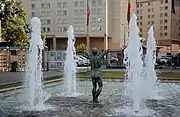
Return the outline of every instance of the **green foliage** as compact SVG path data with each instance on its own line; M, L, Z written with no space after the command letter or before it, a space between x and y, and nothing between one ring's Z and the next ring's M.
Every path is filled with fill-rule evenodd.
M81 44L77 45L76 50L77 53L85 53L87 49L86 45L83 43L79 43Z
M45 46L47 42L46 41L46 35L47 34L43 33L41 35L42 40L44 44Z
M0 15L2 30L2 38L3 40L8 42L13 45L27 45L28 42L27 35L26 35L24 27L26 22L27 16L27 14L24 9L21 1L19 0L1 0L0 3L0 8L1 6L0 12L1 10Z

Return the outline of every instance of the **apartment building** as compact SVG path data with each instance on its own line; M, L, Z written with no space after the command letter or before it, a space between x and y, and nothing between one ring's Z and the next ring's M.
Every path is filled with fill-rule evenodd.
M87 21L87 0L22 0L25 7L28 12L28 21L33 17L38 17L41 19L42 27L42 32L45 32L47 35L47 44L50 50L58 50L66 48L67 39L67 35L66 31L71 24L74 27L76 40L76 45L82 43L89 44L91 49L92 47L96 47L100 50L105 49L119 50L124 47L124 42L125 34L127 31L127 6L128 0L89 0L90 14L90 20L89 24L88 29L90 40L91 41L87 42L87 25L86 27ZM132 13L136 11L136 7L135 0L131 2L132 9Z
M175 53L179 52L180 36L180 0L174 0L174 3L175 13L172 13L172 0L137 0L137 8L138 24L140 31L140 36L146 38L147 38L148 30L150 26L154 26L155 36L158 45L163 46L161 50L163 54L164 53L170 52L170 47L172 44L172 52Z

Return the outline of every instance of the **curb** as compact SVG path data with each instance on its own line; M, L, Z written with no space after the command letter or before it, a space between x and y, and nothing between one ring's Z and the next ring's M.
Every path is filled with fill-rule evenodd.
M0 89L0 93L3 93L16 90L24 88L24 86L16 86L14 87L7 88L3 89ZM63 80L64 79L60 78L58 79L57 79L46 81L43 82L44 85L52 83L59 82Z
M174 78L173 78L160 77L156 80L163 82L180 82L180 79ZM112 80L120 80L124 81L124 78L123 77L115 76L110 76L106 77L108 76L104 77L102 75L103 80L108 80L106 79L110 80L108 79ZM78 76L79 79L87 79L85 78L90 79L92 78L89 76L82 76L84 77ZM111 78L112 78L113 79L111 79Z
M111 76L107 77L103 77L103 81L112 82L123 82L124 80L124 78L116 76ZM171 82L176 83L180 83L180 80L176 78L172 78L170 79L163 77L164 78L159 78L158 81L160 81L162 83L173 83ZM0 93L3 93L16 90L24 88L25 87L21 85L21 86L10 87L8 88L0 89ZM44 85L54 83L59 82L63 80L63 78L58 78L60 79L57 79L46 81L43 82ZM86 80L91 81L91 77L89 76L82 76L84 77L76 76L78 77L77 80L84 81ZM15 82L13 83L8 83L4 85L13 84L18 84L18 83L20 84L21 82Z

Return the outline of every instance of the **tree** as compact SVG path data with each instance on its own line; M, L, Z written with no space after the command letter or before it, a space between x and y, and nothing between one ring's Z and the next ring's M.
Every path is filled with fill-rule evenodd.
M77 53L85 53L87 49L86 45L83 43L79 43L81 44L77 45L76 50Z
M41 37L44 44L45 46L46 44L46 34L45 33L41 33Z
M26 33L24 27L26 23L27 18L27 14L23 7L22 2L19 0L1 0L0 3L0 17L2 29L2 39L10 43L10 45L27 45L28 43L28 41Z

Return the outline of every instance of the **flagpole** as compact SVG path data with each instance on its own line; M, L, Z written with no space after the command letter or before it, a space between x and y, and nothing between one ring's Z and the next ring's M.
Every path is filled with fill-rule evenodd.
M108 4L107 0L105 2L106 7L105 5L105 50L108 50Z
M175 13L174 8L174 1L172 0L171 3L172 1L171 6L172 4L171 11L171 17L170 28L171 26L170 35L170 40L171 38L170 45L171 43L170 48L171 57L170 66L170 72L172 72L172 62L173 64L172 57L173 57L172 54L172 40L173 42L172 37L173 39L172 32L172 23L173 17L172 19L172 14Z
M89 11L89 0L87 0L87 29L86 36L86 40L87 50L89 54L90 52L90 43L89 30L89 14L90 16Z

